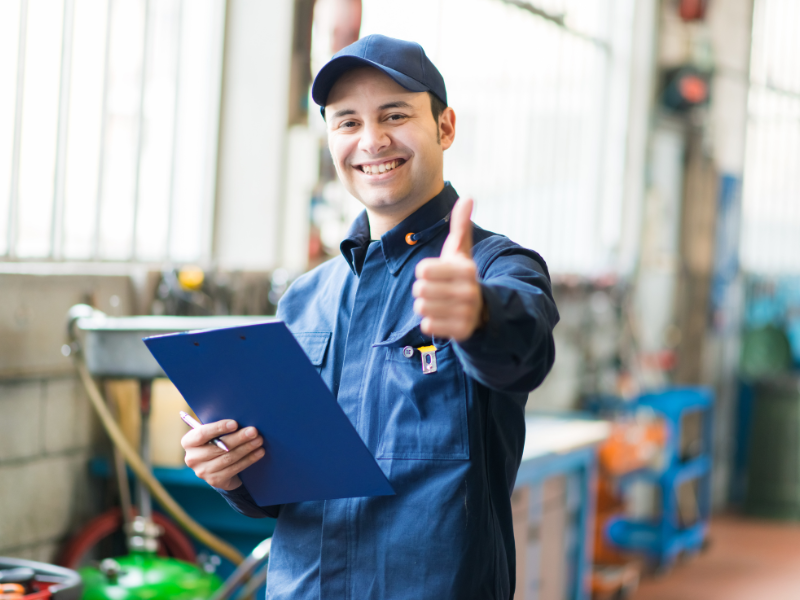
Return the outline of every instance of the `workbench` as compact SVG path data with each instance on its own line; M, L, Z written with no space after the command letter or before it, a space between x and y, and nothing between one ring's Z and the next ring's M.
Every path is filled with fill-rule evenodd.
M610 434L610 425L603 421L553 416L529 416L526 420L526 441L512 499L512 507L517 555L517 580L515 600L584 600L589 598L595 501L596 458L598 445Z

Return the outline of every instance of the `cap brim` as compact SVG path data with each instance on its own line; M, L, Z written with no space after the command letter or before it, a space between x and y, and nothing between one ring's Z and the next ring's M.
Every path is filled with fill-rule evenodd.
M337 80L347 71L364 66L370 66L383 72L401 86L412 92L421 92L430 91L428 87L416 80L406 75L388 67L360 57L352 56L341 56L330 61L319 71L313 83L311 92L313 101L324 109L330 92Z

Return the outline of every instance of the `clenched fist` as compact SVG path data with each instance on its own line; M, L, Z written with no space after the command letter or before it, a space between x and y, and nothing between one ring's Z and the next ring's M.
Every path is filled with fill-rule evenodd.
M411 291L415 298L414 311L422 316L421 329L424 334L461 341L468 339L483 323L483 300L480 286L477 280L477 269L472 256L472 230L471 215L474 202L470 199L459 199L452 210L450 222L450 232L444 244L439 258L425 258L416 265L416 280Z

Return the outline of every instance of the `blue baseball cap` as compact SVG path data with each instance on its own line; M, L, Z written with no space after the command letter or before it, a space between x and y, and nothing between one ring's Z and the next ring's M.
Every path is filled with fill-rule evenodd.
M431 92L447 106L447 95L443 77L427 56L419 44L372 33L337 52L321 69L314 80L311 91L313 100L320 106L323 117L329 93L340 76L350 69L366 66L377 68L403 87L413 92Z

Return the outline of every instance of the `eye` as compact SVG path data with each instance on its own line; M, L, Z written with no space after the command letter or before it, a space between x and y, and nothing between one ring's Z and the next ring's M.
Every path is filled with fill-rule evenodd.
M357 122L353 121L343 121L339 126L339 128L352 128L357 126Z
M392 114L387 117L387 120L392 121L399 121L404 119L407 118L406 115L400 114Z

